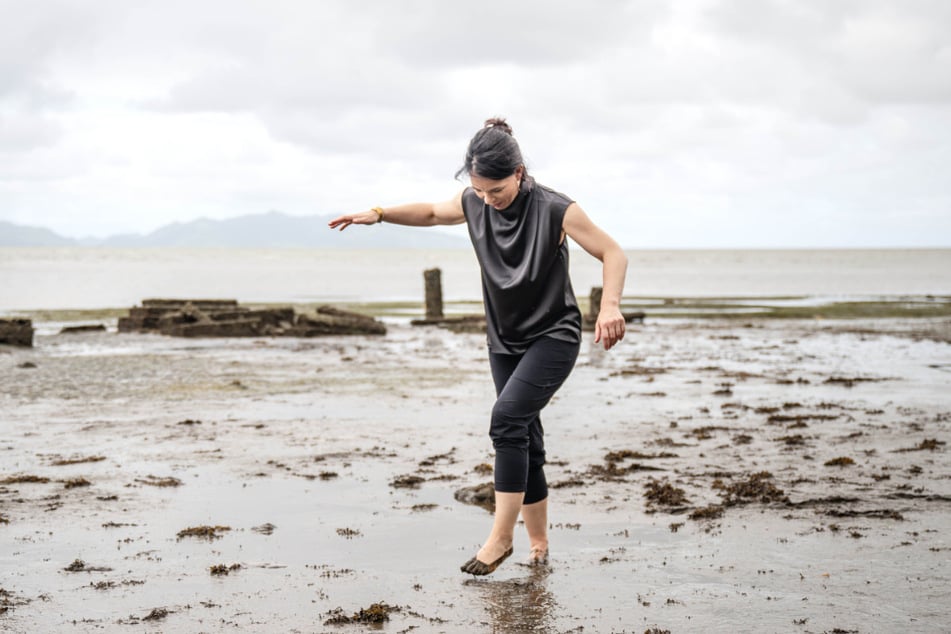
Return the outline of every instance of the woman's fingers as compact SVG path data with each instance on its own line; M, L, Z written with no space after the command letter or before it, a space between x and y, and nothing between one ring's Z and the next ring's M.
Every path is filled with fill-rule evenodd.
M331 229L335 229L339 227L340 230L342 230L353 224L354 220L352 215L344 215L346 216L341 216L330 221L328 225Z
M328 225L331 229L338 228L342 230L353 224L361 224L365 225L374 224L379 221L379 217L376 212L371 211L352 214L348 214L331 220Z
M604 316L604 319L599 319L595 328L595 343L602 342L606 351L623 339L625 332L625 323L623 317L619 314L616 316Z

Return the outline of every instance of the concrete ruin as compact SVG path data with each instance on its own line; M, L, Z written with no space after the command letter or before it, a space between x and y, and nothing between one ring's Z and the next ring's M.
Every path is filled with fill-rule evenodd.
M17 319L0 319L0 344L2 344L25 347L32 347L34 330L31 319L15 318Z
M296 314L294 308L286 307L255 309L241 306L235 300L170 299L147 299L138 307L131 308L128 317L119 318L118 329L119 333L142 332L181 337L248 337L271 336L306 337L329 335L383 335L387 332L384 324L369 316L329 306L320 306L311 314Z

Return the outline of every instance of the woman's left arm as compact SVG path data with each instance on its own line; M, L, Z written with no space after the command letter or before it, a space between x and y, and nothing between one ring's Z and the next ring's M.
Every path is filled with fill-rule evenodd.
M619 308L626 274L627 258L623 251L614 239L593 223L579 205L572 203L567 209L564 217L563 226L565 233L591 255L603 263L603 284L602 297L598 319L595 325L595 344L603 340L604 349L608 350L624 337L625 329L625 320Z

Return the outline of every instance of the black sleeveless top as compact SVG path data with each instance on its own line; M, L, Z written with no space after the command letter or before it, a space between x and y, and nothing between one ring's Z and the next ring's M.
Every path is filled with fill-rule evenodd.
M469 187L462 194L462 205L471 240L481 268L489 350L494 353L522 354L535 339L545 336L580 344L581 316L569 277L569 254L566 240L561 240L565 212L573 201L560 193L538 184L530 177L525 177L517 196L508 208L499 211L486 203Z

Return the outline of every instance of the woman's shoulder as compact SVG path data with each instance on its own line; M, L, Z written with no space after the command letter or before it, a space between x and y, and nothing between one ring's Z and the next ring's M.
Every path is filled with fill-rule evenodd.
M482 204L482 199L475 192L471 186L466 186L462 191L460 195L463 203L464 204L468 202Z
M575 202L574 199L550 187L541 184L536 181L533 188L535 192L536 200L548 202L552 204L566 207Z
M460 195L460 202L463 210L463 214L467 217L472 213L479 213L482 211L483 203L482 199L475 193L471 186L467 186L462 191Z

